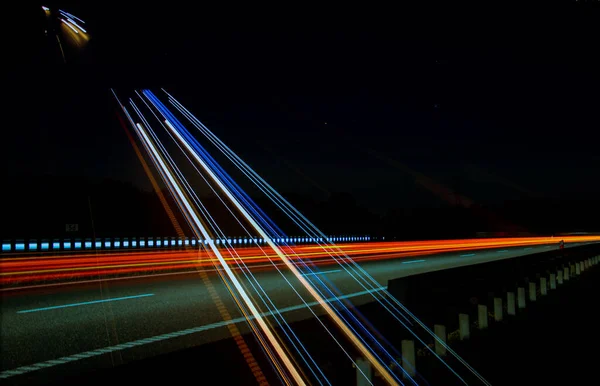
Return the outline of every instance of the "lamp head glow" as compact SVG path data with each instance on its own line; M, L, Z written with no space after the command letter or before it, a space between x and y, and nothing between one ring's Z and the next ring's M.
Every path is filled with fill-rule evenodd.
M42 6L42 9L47 12L50 10L48 7Z

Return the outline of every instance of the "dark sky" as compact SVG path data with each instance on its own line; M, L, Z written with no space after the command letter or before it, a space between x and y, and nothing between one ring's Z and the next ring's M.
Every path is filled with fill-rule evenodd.
M597 48L599 6L592 2L563 1L550 5L516 9L439 7L431 3L421 9L377 10L368 18L357 8L351 17L338 13L314 19L286 13L271 18L255 9L260 18L236 9L224 14L189 6L108 6L101 2L43 4L55 9L59 6L85 20L91 39L84 50L65 46L66 65L62 63L53 37L45 37L46 21L39 6L22 11L26 41L15 43L8 82L12 96L8 116L17 117L5 132L3 163L9 174L33 177L40 174L114 178L150 187L118 121L108 88L113 87L125 93L133 87L166 88L281 192L296 191L324 199L327 192L350 191L361 204L378 211L397 206L438 205L442 200L415 184L414 171L455 189L482 204L525 196L594 195L600 194L598 141L600 75Z

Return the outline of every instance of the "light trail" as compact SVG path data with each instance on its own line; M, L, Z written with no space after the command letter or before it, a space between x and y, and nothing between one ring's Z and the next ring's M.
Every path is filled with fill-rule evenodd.
M79 29L80 30L85 33L87 33L87 31L70 18L67 17L68 22Z
M231 240L227 239L227 244L226 249L232 255L242 274L248 279L250 284L267 309L272 309L276 311L277 309L256 278L249 269L244 260L239 259L239 255L236 250L231 248ZM321 384L323 383L317 374L318 372L325 383L330 384L321 370L314 361L302 343L282 316L280 320L280 325L283 329L284 334L290 339L291 343L304 361ZM204 219L217 235L215 235L224 239L224 233L219 228L215 221L191 188L184 177L178 170L156 137L154 137L174 171L179 177L184 188L192 200L201 211ZM244 230L246 228L216 191L205 177L200 174L205 181L242 227ZM281 271L273 264L284 280L299 298L302 302L306 304L304 300ZM139 111L136 107L136 112L145 123L148 124ZM164 128L168 128L155 116ZM259 245L258 249L263 253L266 253ZM352 360L351 356L346 352L344 353ZM196 172L200 172L193 163ZM171 136L171 137L177 145L177 141ZM283 240L271 240L274 242ZM344 350L342 346L338 343L338 345ZM143 101L145 102L143 98L138 94ZM146 106L152 111L149 105ZM252 236L248 231L248 236ZM269 259L272 264L273 260ZM309 310L314 313L313 309ZM150 131L153 136L155 135ZM329 332L332 337L334 336Z
M74 15L59 9L59 12L66 16L68 16L77 20L85 24L85 21L84 21L76 16Z
M209 243L209 246L221 265L224 269L227 276L255 319L268 340L291 376L297 384L301 385L305 384L300 374L293 364L288 355L282 347L269 327L260 315L254 304L229 266L224 259L219 249L215 247L214 243ZM176 193L180 203L184 209L185 218L190 218L195 226L194 230L205 239L211 238L204 226L202 222L197 216L188 200L180 189L173 176L168 170L161 158L157 150L150 140L143 127L138 122L135 126L138 133L148 149L150 149L158 163L162 172L167 178Z
M213 229L217 236L222 238L225 236L202 203L197 197L181 173L152 130L148 129L148 131L162 152L166 162L168 163L179 179L183 188L187 193L191 200L201 212L203 220L207 221L207 225ZM241 269L241 273L248 279L251 286L262 302L267 309L277 314L277 309L264 290L242 260L240 260L236 250L227 246L227 252L233 256L233 260ZM279 324L283 329L284 334L289 338L292 344L301 357L309 367L313 374L318 378L316 372L320 372L322 377L325 378L323 374L310 355L307 358L304 353L308 354L304 346L284 319L280 316ZM132 101L130 102L140 118L148 126L150 125ZM228 244L231 244L231 240L227 240ZM308 362L312 360L312 365Z
M180 238L185 238L184 233L170 206L166 200L153 175L130 132L118 112L117 116L129 139L141 163L157 194L162 205L170 219L172 224ZM260 366L252 353L249 349L245 339L240 332L238 326L232 323L228 323L227 327L241 354L244 358L249 368L260 386L268 386L269 384ZM208 273L204 270L195 267L194 274L198 274L222 318L226 323L234 320L225 306L222 300L210 279ZM187 246L187 248L200 248L202 244L202 240L198 240L200 246L196 247L196 243L192 241L192 247ZM111 89L121 108L126 112L119 100L115 92ZM217 265L213 263L214 268Z
M169 121L165 119L165 124L171 129L171 133L175 135L181 143L202 167L204 171L208 174L213 182L217 184L223 193L228 197L230 201L246 219L260 236L267 239L267 242L289 269L312 296L316 300L320 303L329 316L334 322L361 353L374 367L387 382L392 385L400 384L391 372L374 355L365 345L352 329L347 325L333 308L323 300L322 296L306 279L302 274L274 242L273 243L265 231L260 227L256 221L240 203L239 201L215 174L211 168L206 163L194 150Z
M181 264L191 264L198 267L212 267L213 261L207 251L186 251L178 252L162 251L150 252L146 251L132 252L113 251L94 255L80 254L46 257L42 256L22 258L10 258L0 259L0 284L3 277L48 273L73 272L89 270L135 267L146 267L148 271L165 266L164 269L175 269ZM475 243L466 243L462 241L452 244L445 242L439 244L435 242L420 242L419 246L410 242L387 243L347 244L338 245L344 254L366 262L434 254L456 253L471 248L475 250L524 245L530 245L532 241L521 243L513 243L492 242L484 243L474 239ZM328 254L322 247L303 246L281 248L292 260L303 259L309 259L320 265L332 265L333 261L327 260ZM236 249L239 256L245 263L255 265L266 263L278 256L274 253L262 254L261 249L254 247ZM224 257L230 266L234 264L235 258ZM542 238L537 245L543 245L547 240ZM464 254L460 257L471 257L475 254Z
M52 306L25 310L17 311L18 314L36 312L53 310L58 309L83 306L87 305L98 304L109 302L119 301L149 297L155 295L152 293L148 294L145 294L114 298L110 298L99 300L67 304L63 305Z
M67 21L61 18L60 19L61 21L73 31L77 34L79 34L79 32L73 27L75 26L73 26Z

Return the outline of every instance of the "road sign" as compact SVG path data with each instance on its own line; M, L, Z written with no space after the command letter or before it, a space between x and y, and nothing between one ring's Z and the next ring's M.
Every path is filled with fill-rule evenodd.
M66 224L66 232L77 232L78 230L78 224Z

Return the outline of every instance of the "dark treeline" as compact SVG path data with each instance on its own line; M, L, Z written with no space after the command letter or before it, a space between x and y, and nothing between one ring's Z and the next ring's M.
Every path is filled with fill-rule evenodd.
M600 204L599 200L537 199L507 201L500 205L481 207L442 206L437 208L392 208L382 215L373 213L358 204L350 193L333 193L325 200L317 200L312 197L294 194L283 194L295 207L326 234L384 236L388 239L411 239L472 237L482 232L543 235L563 232L600 231L596 218L600 218ZM44 177L40 178L6 180L0 226L0 239L113 237L167 237L178 235L155 191L143 191L130 184L108 180L93 183L79 178ZM245 232L237 221L216 197L205 198L201 201L225 233L230 236L244 236ZM287 235L301 235L300 229L276 206L264 198L255 198L256 202ZM169 193L164 191L165 198L186 235L193 234ZM66 232L66 224L78 224L78 232Z

